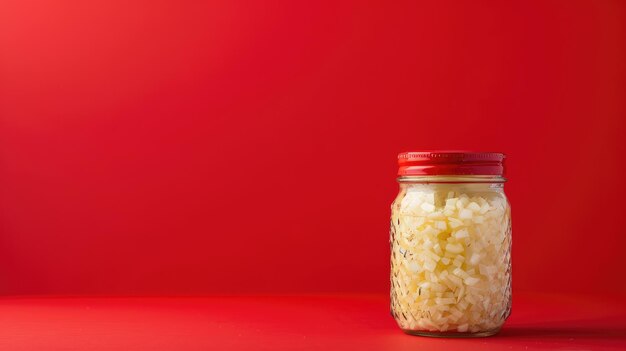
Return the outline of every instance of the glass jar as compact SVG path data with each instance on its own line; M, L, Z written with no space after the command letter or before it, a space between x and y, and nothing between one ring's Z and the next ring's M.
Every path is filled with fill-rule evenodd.
M391 312L402 331L414 335L454 337L487 336L497 333L511 312L511 226L510 207L504 192L503 162L505 157L502 153L443 152L409 152L398 155L400 192L391 206L390 244L391 248Z

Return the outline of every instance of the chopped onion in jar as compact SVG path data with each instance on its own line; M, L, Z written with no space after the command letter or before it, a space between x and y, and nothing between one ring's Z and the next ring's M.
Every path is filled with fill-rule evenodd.
M502 315L509 308L510 288L509 249L509 211L507 202L499 194L465 194L448 190L443 186L441 191L417 187L408 189L392 212L392 224L395 230L392 248L396 253L392 258L392 274L397 275L398 286L392 302L394 310L406 317L398 320L403 329L411 330L472 332L499 328L503 322Z

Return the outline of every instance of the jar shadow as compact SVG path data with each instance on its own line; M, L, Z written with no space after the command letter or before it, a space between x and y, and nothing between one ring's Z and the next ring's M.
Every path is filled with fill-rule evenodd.
M542 323L505 325L497 336L501 338L534 339L589 339L623 341L626 343L626 323L617 321L624 320L616 318L617 319L608 319L570 320L559 322L558 321Z

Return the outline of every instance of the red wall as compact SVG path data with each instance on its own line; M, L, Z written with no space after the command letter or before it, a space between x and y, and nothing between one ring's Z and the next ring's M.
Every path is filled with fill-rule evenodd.
M626 105L626 4L621 1L383 1L367 4L361 1L249 1L46 1L2 0L0 11L0 294L175 294L367 291L384 292L388 287L388 208L397 190L395 158L399 151L426 149L471 149L507 152L510 182L506 186L514 210L514 288L519 291L625 291L624 264L626 195L623 172Z

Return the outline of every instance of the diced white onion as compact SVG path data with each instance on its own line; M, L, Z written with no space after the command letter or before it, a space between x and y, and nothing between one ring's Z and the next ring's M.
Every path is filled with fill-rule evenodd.
M392 269L396 292L392 298L392 307L397 315L404 315L398 321L403 329L435 331L456 331L462 333L498 329L503 322L502 316L509 305L510 292L508 258L510 241L507 217L509 213L507 201L496 193L483 192L478 196L448 190L442 185L441 192L425 187L416 186L408 189L394 206L392 210L392 223L395 231L393 244Z

